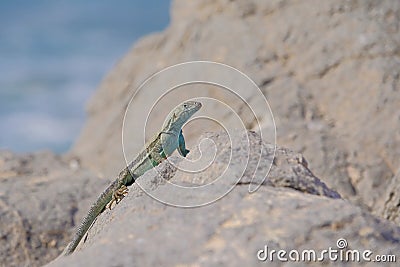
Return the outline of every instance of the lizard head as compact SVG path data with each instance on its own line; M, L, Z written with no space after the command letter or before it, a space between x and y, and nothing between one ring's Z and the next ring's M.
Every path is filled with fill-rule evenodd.
M197 112L202 106L203 105L199 102L195 101L186 101L177 106L171 114L169 119L166 121L166 125L164 125L168 128L181 128L193 114Z

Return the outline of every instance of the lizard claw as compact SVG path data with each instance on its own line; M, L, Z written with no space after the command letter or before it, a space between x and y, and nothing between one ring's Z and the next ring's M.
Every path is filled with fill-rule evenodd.
M129 190L125 185L122 185L121 187L113 192L112 200L110 201L108 205L107 205L110 210L112 209L112 205L115 201L115 204L117 204L128 194Z

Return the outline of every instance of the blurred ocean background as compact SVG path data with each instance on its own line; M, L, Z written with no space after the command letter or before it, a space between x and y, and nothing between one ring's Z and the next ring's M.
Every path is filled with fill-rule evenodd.
M152 32L163 31L169 22L169 13L170 1L157 1L121 0L117 1L101 0L90 0L86 1L72 0L55 1L51 0L21 1L3 0L0 4L0 149L8 149L19 152L47 149L60 153L67 151L79 133L85 119L85 104L105 75L113 66L131 47L138 38Z

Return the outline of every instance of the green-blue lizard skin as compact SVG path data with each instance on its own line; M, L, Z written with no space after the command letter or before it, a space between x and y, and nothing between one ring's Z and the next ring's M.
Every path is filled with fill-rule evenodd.
M127 192L126 186L132 185L136 179L152 168L158 165L169 156L177 149L182 156L186 156L189 151L186 149L183 135L181 129L191 116L201 108L201 103L194 101L187 101L176 107L164 124L159 134L152 139L152 140L124 170L122 170L115 181L111 183L92 205L87 214L83 219L75 234L73 239L64 250L63 255L68 255L74 252L79 243L99 214L106 208L107 204L111 205L114 202L118 203L124 196Z
M180 132L178 141L179 145L177 149L180 155L184 157L186 157L186 156L190 151L186 149L186 147L185 140L183 135L182 130Z

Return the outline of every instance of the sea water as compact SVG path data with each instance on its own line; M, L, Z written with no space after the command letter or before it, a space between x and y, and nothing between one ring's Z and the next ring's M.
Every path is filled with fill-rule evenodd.
M169 22L169 1L160 1L122 0L118 1L100 0L91 0L87 1L69 0L56 1L48 0L24 1L3 0L0 4L0 148L20 152L47 149L60 153L65 152L71 145L83 126L85 117L85 104L105 75L113 66L132 46L137 39L151 32L163 30Z

